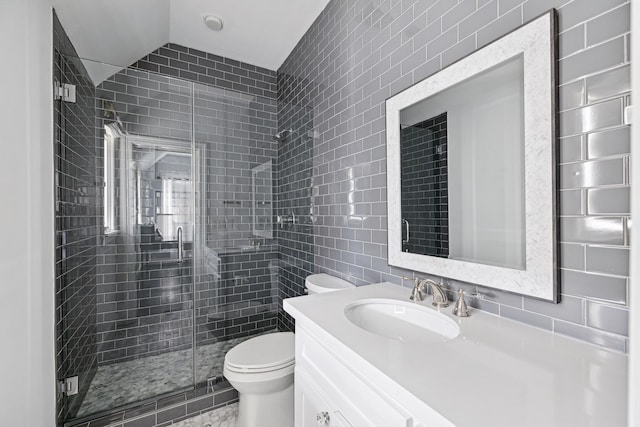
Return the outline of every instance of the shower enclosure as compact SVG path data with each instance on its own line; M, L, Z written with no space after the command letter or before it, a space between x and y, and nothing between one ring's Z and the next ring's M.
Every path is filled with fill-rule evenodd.
M107 65L79 59L57 18L54 23L54 82L75 86L75 103L63 98L54 101L56 132L56 207L57 375L61 385L58 401L58 425L74 425L107 414L155 402L192 389L199 395L221 386L224 353L232 346L250 336L277 328L277 252L273 234L268 232L273 219L265 217L265 208L273 204L271 166L277 162L276 126L277 104L274 95L199 83L187 78L178 78L142 67L140 63L125 67L107 66L114 71L104 81L93 81L88 70ZM189 49L169 45L163 53L176 56ZM257 181L255 170L262 171Z

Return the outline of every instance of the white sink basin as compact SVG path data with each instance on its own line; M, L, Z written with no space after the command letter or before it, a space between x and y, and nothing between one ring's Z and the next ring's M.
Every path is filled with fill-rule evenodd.
M347 319L355 325L371 333L406 343L433 343L444 342L456 338L460 332L460 328L456 322L444 315L432 309L414 303L390 299L365 299L354 302L346 306L344 311Z

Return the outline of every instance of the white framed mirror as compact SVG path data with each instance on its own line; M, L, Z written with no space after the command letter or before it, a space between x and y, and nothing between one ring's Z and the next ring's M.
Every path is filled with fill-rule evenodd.
M388 259L390 265L557 302L555 175L555 10L545 14L387 100L386 110L388 222Z
M273 206L272 187L273 183L272 178L272 161L270 160L257 166L252 169L252 189L253 195L252 199L253 203L252 209L253 217L252 235L268 239L273 239Z

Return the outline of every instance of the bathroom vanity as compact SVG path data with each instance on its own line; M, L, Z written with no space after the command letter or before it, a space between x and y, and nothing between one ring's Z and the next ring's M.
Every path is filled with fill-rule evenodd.
M431 306L431 296L420 303L408 303L410 289L386 282L331 293L293 298L284 301L284 309L296 319L295 426L354 426L415 427L450 426L493 427L532 426L626 426L627 356L476 310L467 318L457 318L451 314L451 306L438 311ZM453 321L458 332L439 334L437 321L432 332L419 330L423 325L401 318L413 308L421 312L428 310L441 321L441 327L450 329ZM379 312L387 321L375 322L376 311L383 303L392 308L390 313ZM375 308L365 316L353 316L354 308L367 305ZM409 328L394 335L396 328Z

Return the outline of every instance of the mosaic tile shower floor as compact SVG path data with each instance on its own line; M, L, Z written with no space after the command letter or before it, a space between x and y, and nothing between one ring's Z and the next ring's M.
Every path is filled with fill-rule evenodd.
M171 425L171 427L235 427L238 411L238 404L234 403L202 414L179 422Z
M125 405L183 388L191 386L193 382L192 373L193 358L191 349L188 349L110 365L100 366L95 375L77 416L82 417ZM226 352L236 345L251 337L242 337L199 347L196 349L197 377L197 383L204 383L209 378L221 376Z

